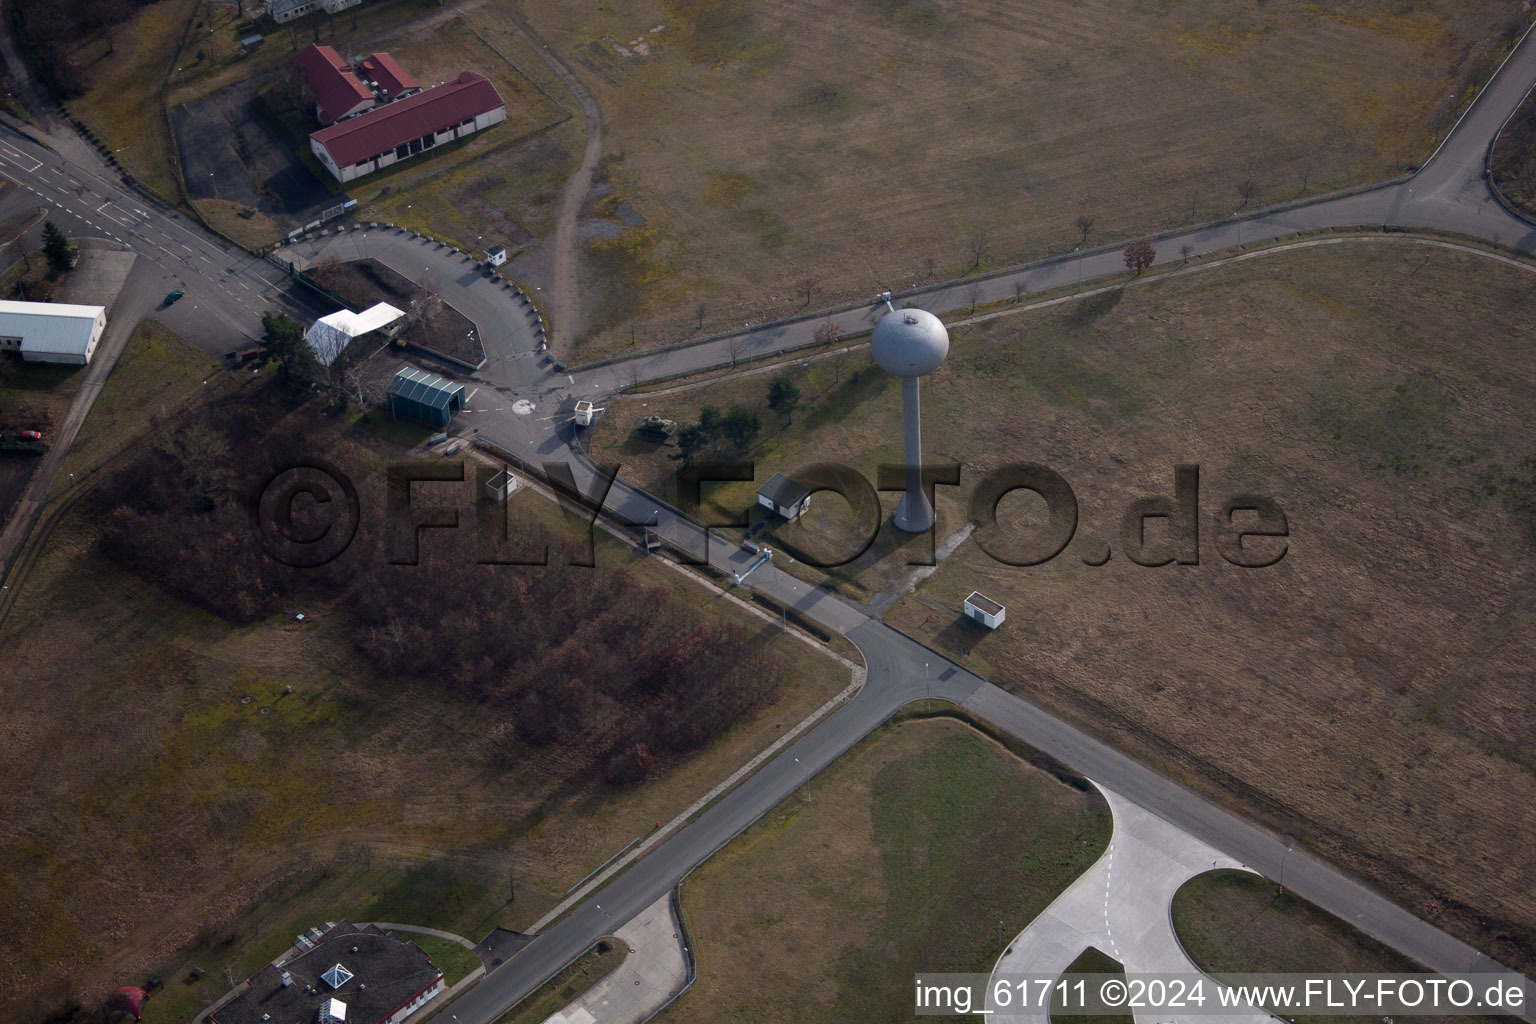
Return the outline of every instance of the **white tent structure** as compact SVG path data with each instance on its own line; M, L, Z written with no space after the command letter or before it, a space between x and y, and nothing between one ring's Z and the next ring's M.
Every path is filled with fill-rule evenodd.
M307 331L305 337L318 362L328 368L353 339L388 326L404 317L404 311L382 302L360 312L341 310L321 318Z

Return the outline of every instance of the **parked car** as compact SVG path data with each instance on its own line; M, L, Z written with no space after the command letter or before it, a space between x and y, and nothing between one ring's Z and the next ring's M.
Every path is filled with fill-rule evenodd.
M42 433L36 430L25 430L20 432L20 438L24 440L34 441L38 441L42 440Z
M183 297L185 293L183 289L177 289L167 294L163 303L167 306L172 305Z

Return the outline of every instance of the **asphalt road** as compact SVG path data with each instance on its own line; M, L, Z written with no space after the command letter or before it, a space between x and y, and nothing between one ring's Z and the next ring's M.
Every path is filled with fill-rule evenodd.
M1225 853L1293 890L1432 969L1450 971L1497 969L1484 955L1393 904L1344 872L1284 842L1028 702L996 688L876 620L849 602L769 569L754 574L749 583L856 642L870 670L860 695L491 973L453 1006L459 1024L488 1024L595 940L652 904L692 868L911 700L928 696L952 700ZM66 232L104 236L133 249L188 293L187 312L176 306L165 317L172 327L191 332L195 311L247 336L259 330L259 314L275 304L305 317L276 268L215 241L177 214L124 190L70 144L59 144L69 161L14 132L0 142L0 172L50 205ZM1536 49L1527 36L1421 173L1401 184L1197 228L1156 241L1161 260L1197 255L1319 228L1374 225L1446 231L1482 237L1524 252L1536 251L1536 231L1498 206L1483 179L1483 158L1490 140L1536 79ZM509 320L484 371L472 378L485 397L464 420L478 433L525 458L570 464L579 487L591 493L597 478L568 419L576 396L599 400L634 382L719 365L808 343L819 323L833 319L847 331L869 326L874 307L837 312L571 374L558 373L533 351L532 333L517 326L512 305L479 314ZM1116 273L1124 269L1118 246L913 295L925 308L943 312ZM655 499L619 481L604 502L612 512L637 522L654 520L679 543L698 544L703 536ZM747 556L725 544L715 544L709 561L725 569L744 568ZM447 302L480 303L466 295L473 282L452 278L443 287ZM417 257L424 248L386 252L385 262ZM292 251L300 260L311 245Z

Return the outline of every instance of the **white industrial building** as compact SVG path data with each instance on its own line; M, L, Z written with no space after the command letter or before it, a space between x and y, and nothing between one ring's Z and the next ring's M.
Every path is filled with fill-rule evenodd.
M809 509L811 492L807 487L781 474L775 474L758 490L758 504L788 520L796 519Z
M974 591L964 600L964 615L990 629L995 629L1006 620L1006 607Z
M269 0L266 10L268 15L277 23L282 23L319 9L332 14L360 5L361 0Z
M0 352L19 353L24 361L85 365L89 363L106 325L106 307L57 303L0 300Z

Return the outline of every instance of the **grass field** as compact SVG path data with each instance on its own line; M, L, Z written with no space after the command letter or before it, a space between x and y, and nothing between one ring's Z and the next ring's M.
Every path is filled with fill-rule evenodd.
M416 944L426 952L431 960L444 974L444 984L451 987L475 970L483 965L474 952L458 944L432 935L415 932L392 932L397 938Z
M1498 138L1492 154L1492 166L1495 179L1509 201L1529 215L1536 211L1536 99L1528 95Z
M1423 967L1373 940L1344 921L1286 892L1279 892L1273 883L1247 872L1217 871L1199 875L1184 884L1176 894L1170 911L1178 939L1191 960L1205 972L1216 973L1422 973ZM1297 1017L1293 1024L1379 1024L1380 1016ZM1474 1020L1466 1017L1421 1017L1424 1024ZM1495 1018L1475 1018L1486 1024Z
M1536 716L1524 679L1534 651L1531 550L1536 540L1536 433L1524 411L1536 397L1536 375L1521 356L1534 308L1531 273L1491 259L1399 242L1353 242L1299 249L954 331L949 362L924 382L925 457L962 465L962 488L939 488L939 539L970 522L969 491L984 474L1012 461L1040 462L1066 478L1079 504L1076 537L1060 557L1032 569L1000 565L970 540L885 618L900 629L1124 745L1145 760L1223 798L1369 878L1417 913L1434 901L1444 924L1505 963L1529 964L1536 955L1536 904L1521 836L1536 794L1531 745ZM899 461L899 388L857 356L834 385L827 361L793 371L807 400L792 425L750 452L765 477L822 460L842 461L871 477L879 460ZM1129 563L1116 526L1135 497L1172 493L1175 464L1201 466L1201 565L1151 569ZM641 480L671 472L673 464L618 436L643 411L689 420L703 403L765 402L766 376L673 393L635 396L613 404L590 449ZM1289 554L1270 570L1237 569L1218 555L1215 517L1224 499L1245 490L1275 497L1290 520ZM1040 500L1019 492L1002 501L994 550L1028 539L1042 522ZM988 635L958 619L963 597L975 588L1009 608L1006 626ZM719 485L717 503L739 509L751 502L751 485ZM824 491L804 529L847 508Z
M1063 979L1069 982L1072 976L1099 974L1124 976L1124 969L1121 963L1095 947L1089 947L1063 971ZM1060 992L1053 998L1050 1016L1051 1024L1134 1024L1134 1016L1130 1014L1108 1015L1104 1016L1075 1014L1062 1012Z
M954 720L944 718L886 726L780 805L691 875L683 887L683 903L697 956L698 981L662 1018L669 1022L894 1021L911 1014L913 972L984 972L990 970L1006 939L1016 934L1104 849L1110 830L1109 812L1097 795L1061 783Z
M158 97L160 85L171 65L189 18L200 4L195 0L160 0L144 8L115 33L115 53L108 54L104 39L87 40L73 58L90 68L92 87L86 94L67 103L70 112L103 140L125 169L172 201L180 195L171 158L171 139Z
M605 939L584 954L499 1020L496 1024L543 1024L547 1019L591 988L618 967L626 957L628 950L624 944L611 939Z
M84 480L123 448L130 440L150 428L152 417L169 415L188 402L222 395L246 379L223 371L222 365L160 322L151 320L138 324L63 461L54 488L71 486L74 480Z
M999 6L977 0L872 0L758 4L691 0L583 1L529 6L526 16L595 93L604 110L605 177L646 222L590 243L584 289L591 328L573 356L584 359L627 345L632 322L647 344L698 334L698 303L706 331L784 316L805 303L800 278L815 278L817 306L1070 249L1084 239L1077 218L1092 219L1086 241L1096 244L1393 175L1427 156L1515 26L1510 4L1426 0L1277 5L1256 0L1126 4L1100 0L1066 5L1039 0Z
M281 228L273 219L255 210L250 217L242 217L241 212L246 208L238 203L216 199L198 199L191 201L200 217L212 228L227 237L252 249L268 246L279 240L283 233Z
M151 1024L183 1022L205 1003L319 920L384 920L440 927L477 938L496 924L525 928L553 905L568 887L629 842L670 818L848 683L847 669L753 617L741 620L760 641L762 658L784 666L788 681L779 701L645 786L618 791L573 770L559 749L530 750L512 739L510 721L488 721L482 709L426 686L384 691L368 680L337 610L319 600L239 629L178 602L97 552L97 526L77 510L60 524L0 633L7 654L2 762L14 783L0 799L0 817L16 826L0 837L0 969L8 1010L39 1013L71 996L93 996L116 978L160 974L168 987L148 1008ZM705 618L741 614L670 570L641 562L632 571L670 588ZM554 506L526 490L513 499L515 513L563 523ZM599 533L598 566L607 569L634 561L629 549ZM195 984L182 982L194 966L209 972Z

